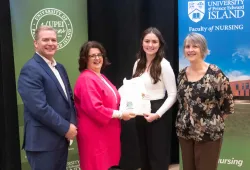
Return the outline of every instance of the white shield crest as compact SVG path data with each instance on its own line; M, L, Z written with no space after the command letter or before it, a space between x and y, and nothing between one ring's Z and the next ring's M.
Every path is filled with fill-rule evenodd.
M192 21L197 23L197 22L201 21L205 14L205 1L189 1L188 4L188 13L189 17Z

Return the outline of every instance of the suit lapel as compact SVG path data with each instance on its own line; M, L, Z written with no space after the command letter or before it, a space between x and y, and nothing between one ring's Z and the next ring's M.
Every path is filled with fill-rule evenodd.
M45 71L52 79L57 87L61 94L67 102L68 102L68 101L67 97L66 97L64 92L60 84L55 75L51 69L45 61L37 54L36 55L35 53L34 58L41 66Z
M68 97L68 101L70 101L70 97L71 97L69 93L69 87L70 89L69 84L69 83L65 76L67 75L65 75L63 70L59 64L58 63L56 67L60 75L65 86L65 89Z

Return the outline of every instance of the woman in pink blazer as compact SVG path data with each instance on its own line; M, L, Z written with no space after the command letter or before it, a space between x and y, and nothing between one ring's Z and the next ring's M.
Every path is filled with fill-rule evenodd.
M86 43L81 47L79 61L79 71L81 72L76 82L74 93L75 105L77 110L78 130L77 140L80 159L80 166L82 170L107 170L113 166L119 165L120 155L120 132L121 130L120 119L127 120L135 116L133 114L127 113L122 113L118 111L120 99L120 97L116 88L101 72L109 63L106 56L106 51L100 43L93 41L91 41Z

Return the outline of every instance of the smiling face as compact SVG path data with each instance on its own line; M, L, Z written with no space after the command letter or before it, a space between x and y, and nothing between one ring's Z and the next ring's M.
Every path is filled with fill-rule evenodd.
M144 38L142 43L143 49L147 56L155 56L158 50L159 50L160 44L159 38L153 33L148 33L150 34L147 34Z
M103 54L101 52L98 48L91 48L89 51L88 55L87 68L88 69L89 69L97 73L100 73L101 71L101 70L103 63Z
M184 54L187 60L188 58L189 62L194 62L198 61L203 60L203 55L201 51L200 45L190 41L188 41L185 43L184 50Z
M208 48L206 39L205 38L202 34L196 33L193 32L193 33L188 34L184 41L183 51L186 58L187 60L188 58L189 62L199 62L204 60L205 58L210 52Z
M37 52L44 57L50 60L52 59L55 54L57 50L57 36L55 31L51 30L42 30L38 33L38 37L37 40L34 41L34 44L36 52Z

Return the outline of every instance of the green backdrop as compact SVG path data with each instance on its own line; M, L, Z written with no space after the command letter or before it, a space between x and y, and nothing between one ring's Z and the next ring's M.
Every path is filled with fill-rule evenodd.
M14 54L15 66L16 80L17 80L22 67L34 54L33 38L34 30L41 25L49 25L54 27L58 32L58 37L59 49L56 54L55 59L66 67L72 87L74 87L76 79L79 73L77 60L80 47L88 39L87 32L87 4L86 0L75 0L71 1L65 0L56 1L46 0L41 1L25 0L26 1L18 0L10 0L11 13ZM76 142L75 139L69 148L69 154L67 170L76 170L80 169ZM21 146L23 139L23 104L18 92L17 94L17 101L19 122L20 146ZM21 151L22 170L30 170L24 150Z

